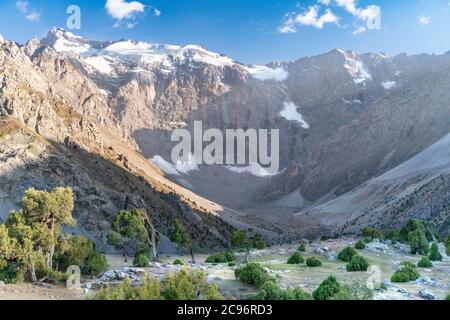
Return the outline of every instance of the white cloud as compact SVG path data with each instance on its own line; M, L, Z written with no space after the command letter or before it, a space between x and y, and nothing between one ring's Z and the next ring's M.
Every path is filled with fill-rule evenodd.
M26 15L26 19L33 22L39 22L41 17L41 13L34 11L30 13L31 14Z
M161 11L155 8L153 11L154 11L154 15L158 17L160 17L162 13L161 12Z
M373 20L378 16L379 12L379 7L371 5L363 9L362 8L358 8L357 4L358 4L357 0L335 0L337 5L343 8L348 12L354 16L364 21L369 21Z
M337 23L340 19L328 8L323 15L319 15L319 6L310 6L306 12L297 15L289 18L283 25L279 27L279 32L284 33L294 33L297 31L296 27L297 25L310 26L320 29L322 29L326 23Z
M423 26L426 26L430 24L431 22L431 17L429 16L419 16L418 21L419 24Z
M130 19L134 18L137 13L143 13L145 9L145 5L137 1L128 2L124 0L107 0L106 4L106 8L110 16L118 20Z
M24 14L28 12L28 7L29 3L26 1L17 1L16 3L16 7L20 12Z
M367 31L366 27L361 26L357 28L352 34L354 35L358 35L363 33Z
M29 10L29 5L28 1L17 1L15 5L17 9L18 10L24 15L27 20L34 22L39 22L42 14L35 9Z

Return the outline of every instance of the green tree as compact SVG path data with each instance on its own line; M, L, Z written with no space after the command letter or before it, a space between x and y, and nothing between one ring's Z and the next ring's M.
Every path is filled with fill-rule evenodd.
M418 254L425 255L428 253L429 249L428 241L424 232L420 230L414 230L416 231L411 231L408 235L408 239L412 254Z
M54 242L54 238L46 224L34 222L30 225L26 224L26 220L22 211L17 212L11 212L6 222L6 226L9 234L17 244L17 248L15 258L22 265L26 266L30 282L37 282L37 266L40 262L44 262L46 259L44 252L49 252Z
M365 245L364 241L360 240L355 244L355 249L360 250L362 250L366 248L366 243Z
M353 256L351 260L347 265L346 267L347 271L352 272L358 272L367 271L369 266L369 264L367 260L363 257L358 255L354 256Z
M306 248L304 244L303 243L299 245L298 250L300 252L305 252L306 250Z
M169 274L164 284L164 287L162 291L162 296L167 300L186 300L190 301L195 300L224 300L218 289L216 284L209 284L206 280L205 273L197 271L189 272L185 269L183 269L177 274Z
M287 261L288 264L301 264L305 262L305 260L301 255L299 252L295 252Z
M420 261L418 263L418 267L423 268L432 268L433 266L433 264L428 257L422 257Z
M81 235L74 236L66 235L64 239L58 243L55 251L54 260L54 264L57 266L58 270L65 272L69 266L74 265L79 266L83 274L89 276L97 276L107 270L108 264L105 256L97 252L94 243Z
M354 256L358 254L358 252L354 249L351 247L349 246L345 248L338 254L338 259L339 259L344 262L350 262L353 257Z
M429 259L432 261L442 261L443 258L439 251L438 246L436 243L433 243L431 247L430 253L429 255Z
M134 261L137 263L136 266L141 266L146 260L150 261L150 254L152 260L155 261L158 259L157 250L157 244L158 238L151 222L145 210L139 209L135 209L130 211L119 211L113 223L113 231L107 234L108 243L118 248L122 249L125 257L128 256L127 247L133 248L134 252ZM145 255L149 257L144 258Z
M342 287L334 276L330 276L320 284L320 286L313 292L313 296L315 300L332 300L342 289Z
M245 263L249 262L250 251L252 247L252 241L248 238L247 233L245 230L240 230L238 231L234 231L232 235L231 242L232 246L238 249L245 250L246 253L245 258Z
M51 241L47 256L47 267L52 270L53 257L58 236L60 235L60 231L61 225L65 225L74 226L76 222L72 217L72 213L74 205L72 188L55 188L52 192L40 191L33 189L27 190L21 203L21 208L26 224L30 225L37 224L44 224L50 230L51 236Z
M310 257L306 259L306 265L309 267L315 268L316 267L320 267L322 266L322 262L316 257Z
M192 262L192 263L196 263L193 251L193 244L191 236L188 232L186 228L181 222L179 219L175 220L170 231L170 240L175 243L181 248L188 250L191 256Z
M268 281L276 282L261 265L256 263L249 263L244 266L236 269L235 274L236 279L241 281L247 284L256 286L258 288Z

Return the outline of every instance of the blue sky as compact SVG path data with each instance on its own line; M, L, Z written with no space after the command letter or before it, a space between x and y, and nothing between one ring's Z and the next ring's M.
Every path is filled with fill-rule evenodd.
M4 38L16 40L21 43L35 36L43 37L52 26L66 27L66 8L70 5L78 5L81 10L81 29L73 32L92 39L118 39L125 38L157 43L184 44L200 44L212 51L226 54L239 61L247 63L265 63L276 60L294 60L301 57L323 53L335 48L350 49L360 52L413 53L443 53L450 50L450 2L446 0L311 0L300 1L280 0L137 0L132 2L124 0L87 0L83 1L67 0L0 0L0 33ZM381 14L381 29L369 29L367 23L372 21L373 6L379 6Z

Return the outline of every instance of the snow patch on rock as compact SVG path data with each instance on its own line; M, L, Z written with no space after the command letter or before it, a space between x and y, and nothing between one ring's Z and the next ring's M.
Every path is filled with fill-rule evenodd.
M284 109L280 112L280 116L290 121L294 121L299 122L303 129L310 129L310 125L304 120L302 115L298 112L298 108L293 102L287 101L284 104Z
M397 86L396 82L392 81L384 81L386 82L382 82L381 85L385 90L389 90L393 89Z
M256 65L254 65L249 67L245 67L245 70L249 72L252 77L259 80L264 81L272 80L281 82L285 80L289 77L289 73L283 68L279 68L273 69L266 66Z
M227 169L235 173L242 174L246 174L244 173L250 174L254 176L261 177L269 177L275 175L279 173L271 173L264 168L259 164L251 164L251 165L244 167L226 166Z

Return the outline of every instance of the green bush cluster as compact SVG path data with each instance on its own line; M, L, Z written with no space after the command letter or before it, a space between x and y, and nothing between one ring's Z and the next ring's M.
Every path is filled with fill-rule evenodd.
M261 286L265 283L270 281L275 282L275 281L261 265L256 263L250 263L246 265L235 270L235 278L247 284L255 286L259 288Z
M345 248L338 254L338 259L344 262L350 262L353 257L354 256L358 254L356 250L353 248L349 246Z
M420 275L416 270L414 265L408 262L406 263L402 263L399 270L396 271L390 280L394 283L403 283L417 280L420 276Z
M433 264L428 257L422 257L420 261L418 263L418 267L423 268L432 268L433 266Z
M301 264L305 262L305 260L301 255L299 252L295 252L287 261L288 264Z
M320 267L322 266L322 262L316 257L310 257L306 259L306 265L309 267Z
M107 270L108 264L105 256L100 254L96 251L95 246L92 242L83 236L80 235L76 236L67 235L65 239L58 244L53 258L54 260L54 265L61 271L66 271L69 266L75 265L80 267L82 274L95 277L99 275Z
M140 267L148 267L150 263L149 253L147 252L140 252L135 255L133 261L133 266Z
M228 251L226 252L214 254L208 257L207 258L205 261L207 263L225 263L234 262L238 259L237 258L233 251Z
M306 252L306 248L304 244L303 243L299 245L298 250L300 252Z
M330 300L337 296L342 290L343 289L335 277L331 276L330 276L320 284L320 286L313 292L313 296L315 300Z
M366 243L364 241L360 240L355 244L355 249L360 250L362 250L366 248Z
M346 267L347 271L352 272L367 271L369 267L369 263L368 262L364 257L357 255L355 256L353 256L351 261L348 263Z
M128 278L120 285L113 287L103 288L92 297L93 300L190 300L224 300L215 284L208 284L204 273L197 271L188 271L183 269L177 274L170 274L162 284L159 280L145 277L139 286L133 286Z
M266 300L270 301L285 300L312 300L312 295L299 288L283 290L276 283L272 281L268 281L262 285L259 289L257 294L252 299L259 300Z
M361 230L363 237L365 238L372 239L370 240L376 239L383 240L385 237L383 232L374 228L366 227Z
M184 264L184 262L182 260L178 259L176 259L173 263L173 265L179 265L183 266Z

